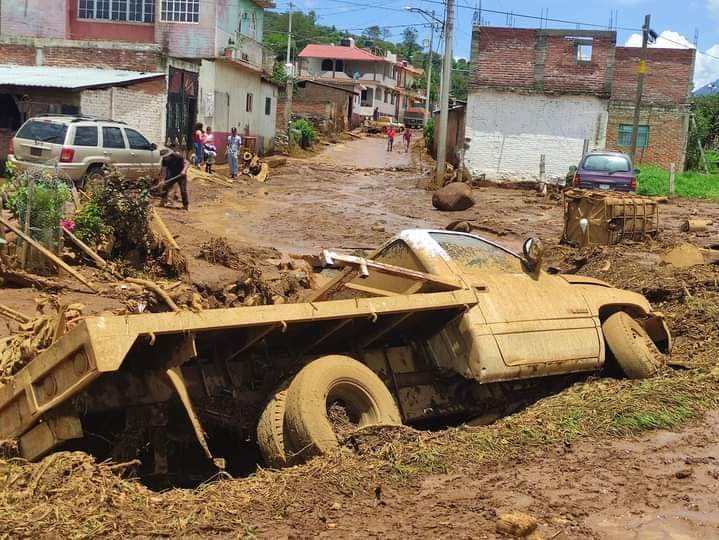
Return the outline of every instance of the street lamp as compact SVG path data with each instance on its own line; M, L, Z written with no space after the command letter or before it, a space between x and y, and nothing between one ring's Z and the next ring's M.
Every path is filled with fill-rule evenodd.
M443 22L436 17L434 10L430 12L419 8L409 6L405 6L404 9L410 12L419 14L429 20L431 29L427 72L426 92L425 115L425 126L430 118L430 95L431 81L433 49L433 37L435 25L443 26Z

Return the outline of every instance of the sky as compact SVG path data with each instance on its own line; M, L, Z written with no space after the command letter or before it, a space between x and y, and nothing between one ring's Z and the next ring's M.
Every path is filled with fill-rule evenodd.
M607 29L611 19L618 28L618 45L641 46L641 29L646 13L651 15L651 28L661 36L656 45L662 47L693 47L698 35L698 50L694 80L696 89L719 78L719 0L603 0L598 1L542 0L482 0L482 23L491 26L508 26L512 24L516 27L539 27L542 14L549 19L544 25L550 28L597 28L588 25L600 25ZM429 38L429 29L421 15L408 12L404 8L409 6L436 12L439 18L443 18L443 2L439 0L293 0L294 8L304 11L315 10L319 23L359 33L368 26L379 25L392 31L392 40L399 42L404 25L415 24L421 41ZM472 23L479 0L456 0L457 10L453 51L455 57L469 58ZM277 11L288 10L289 0L277 0ZM559 19L570 23L550 20Z

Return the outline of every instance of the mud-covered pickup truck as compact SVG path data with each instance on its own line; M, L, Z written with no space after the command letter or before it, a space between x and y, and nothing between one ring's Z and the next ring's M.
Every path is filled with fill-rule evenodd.
M91 317L83 320L0 388L0 439L17 438L22 456L35 460L56 448L81 448L114 460L139 457L149 472L161 473L186 463L188 452L202 452L208 458L240 459L258 443L266 465L282 466L338 447L337 427L408 423L417 425L473 419L488 422L590 373L598 373L610 363L632 379L654 375L671 348L670 334L662 318L642 296L587 277L551 274L541 270L542 243L528 239L521 257L492 242L470 234L438 230L406 230L366 259L323 252L325 262L340 269L332 281L301 303L170 313Z

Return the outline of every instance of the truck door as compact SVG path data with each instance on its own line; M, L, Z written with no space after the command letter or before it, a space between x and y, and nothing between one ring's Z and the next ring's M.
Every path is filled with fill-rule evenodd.
M598 366L603 347L597 321L592 316L583 296L562 278L541 272L535 276L528 272L519 258L497 246L473 236L438 232L429 234L447 253L471 285L476 286L480 310L495 340L501 355L502 365L483 366L482 382L525 376L590 370ZM538 372L540 366L547 366Z

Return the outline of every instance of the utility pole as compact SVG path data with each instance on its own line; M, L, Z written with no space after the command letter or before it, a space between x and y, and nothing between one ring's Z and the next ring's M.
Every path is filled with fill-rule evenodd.
M425 126L429 120L431 112L430 104L431 88L432 76L433 44L433 39L435 24L432 20L431 27L428 62L427 73L427 80L425 112ZM432 12L433 19L435 15L434 9Z
M285 70L287 75L285 109L284 113L288 131L288 143L291 147L291 135L289 132L289 126L291 121L291 117L293 93L293 78L294 74L291 62L291 50L292 28L292 13L293 3L289 2L289 19L287 45Z
M442 187L446 168L446 152L449 106L449 92L451 85L452 57L453 31L454 5L454 0L447 0L445 25L444 32L444 57L442 69L442 80L440 102L439 124L438 128L437 165L434 186L435 189Z
M631 154L632 162L634 165L638 139L638 130L640 118L641 105L643 89L644 77L646 70L646 59L648 43L650 35L650 15L647 13L642 30L642 46L639 65L636 94L633 125L631 139Z

